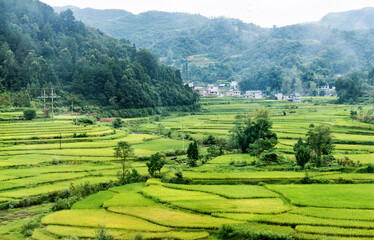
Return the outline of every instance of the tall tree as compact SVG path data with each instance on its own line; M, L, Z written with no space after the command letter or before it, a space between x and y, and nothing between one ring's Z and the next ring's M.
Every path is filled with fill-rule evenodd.
M133 151L135 151L131 148L131 144L125 141L121 141L119 142L118 142L116 147L114 149L114 156L120 160L122 165L122 172L121 181L123 182L125 181L126 167L126 160L127 162L129 158L133 156Z

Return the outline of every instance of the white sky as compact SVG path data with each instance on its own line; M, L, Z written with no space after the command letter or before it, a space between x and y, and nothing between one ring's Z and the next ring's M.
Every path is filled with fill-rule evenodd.
M370 6L374 8L374 0L40 0L52 6L58 6L73 5L82 8L88 7L99 9L122 9L134 13L138 13L153 10L172 12L177 12L198 13L204 16L211 17L224 16L234 18L238 18L245 22L252 22L263 27L272 27L273 25L282 26L303 22L318 21L326 14L330 12L338 12L361 8Z

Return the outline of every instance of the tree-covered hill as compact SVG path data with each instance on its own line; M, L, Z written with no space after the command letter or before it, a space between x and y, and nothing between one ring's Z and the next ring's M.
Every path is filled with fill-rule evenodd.
M117 40L104 34L100 31L86 27L82 22L76 21L71 10L62 11L58 14L49 6L39 1L31 0L0 0L0 92L6 92L12 94L20 91L27 92L32 99L40 95L40 88L54 87L65 100L72 100L119 109L126 108L151 108L161 106L193 106L197 104L198 96L183 84L180 71L160 63L158 57L143 49L139 51L128 41L123 39Z
M319 22L319 24L342 30L348 31L355 30L359 30L374 29L374 7L368 7L362 9L347 11L346 12L330 13L323 17Z
M298 24L284 27L262 28L253 24L248 24L239 20L224 18L218 18L210 19L197 15L177 13L153 12L148 12L136 15L123 11L123 16L118 18L101 17L105 14L109 14L111 10L103 10L81 9L74 8L73 10L77 17L89 25L118 38L125 36L137 45L146 47L160 56L163 62L181 69L184 79L199 82L211 83L221 79L241 81L242 90L255 89L265 90L269 93L277 91L287 92L308 90L308 92L320 85L334 84L337 76L356 71L369 71L374 65L374 36L374 30L368 29L362 29L354 31L343 31L335 28L326 23L327 16L320 23ZM348 16L344 21L355 21ZM366 19L374 14L367 13Z

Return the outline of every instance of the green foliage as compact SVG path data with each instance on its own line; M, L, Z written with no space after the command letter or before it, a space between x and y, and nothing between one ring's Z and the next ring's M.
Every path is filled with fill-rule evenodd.
M324 125L320 125L316 127L315 128L314 125L309 128L307 135L306 144L312 151L312 155L314 158L314 162L317 166L321 166L323 164L322 160L322 156L325 155L329 155L332 151L334 149L333 140L331 134L330 128L329 127Z
M121 118L116 118L112 123L113 128L117 129L121 128L124 122L123 122Z
M21 233L26 237L30 237L32 234L35 228L38 228L40 224L40 220L39 220L35 218L27 218L21 227Z
M155 171L161 172L162 167L164 166L165 162L163 155L159 153L158 153L151 155L150 161L146 163L147 167L148 167L148 171L151 176L155 176L153 175L157 172Z
M340 78L336 80L335 84L337 93L338 95L338 102L341 103L349 103L351 104L357 102L362 95L363 93L363 81L364 77L362 74L358 73L352 73Z
M113 235L108 233L106 228L105 227L100 225L97 230L96 233L95 237L93 238L96 240L114 240L114 236Z
M311 149L305 144L303 142L301 138L299 138L297 143L294 146L294 147L295 156L297 164L303 168L304 168L305 164L309 162L311 158Z
M209 146L207 150L208 154L208 155L210 158L214 158L224 154L223 149L223 147L221 146L216 146L213 145Z
M237 122L234 128L230 130L231 134L230 138L231 144L233 148L237 148L244 153L250 152L253 155L258 155L267 150L269 150L274 147L277 143L277 135L270 130L272 126L271 121L266 118L268 115L268 111L263 108L259 108L255 113L256 119L257 120L253 121L248 117L243 124L241 121Z
M125 174L126 166L126 162L129 158L133 156L133 152L134 152L133 148L131 148L131 144L125 141L121 141L119 142L118 142L116 147L114 149L114 156L119 159L121 160L122 168L122 174L120 178L121 181L125 181Z
M62 198L64 199L58 198L59 199L55 200L55 204L52 206L51 211L58 211L66 209L70 209L73 205L76 202L80 200L80 198L76 196L73 197L66 198Z
M32 109L26 109L28 110L24 110L23 114L25 119L27 120L31 120L35 118L36 116L36 110Z
M91 125L96 123L96 120L92 118L79 118L78 121L79 124L87 124ZM74 125L75 124L75 120L73 120Z
M0 80L0 91L11 92L12 106L30 107L30 99L35 98L40 95L39 89L54 86L57 92L63 98L56 100L62 104L71 104L72 96L83 104L109 107L113 109L128 109L151 108L166 106L174 107L175 106L198 107L197 101L200 97L189 88L184 86L179 70L164 65L158 62L158 57L143 49L139 51L125 39L117 40L105 35L99 30L88 28L81 22L76 20L70 9L56 14L51 7L39 1L27 0L17 0L13 1L4 1L0 8L3 13L1 20L2 24L0 52ZM3 103L9 105L9 98L5 96Z
M188 161L189 166L197 166L197 164L196 162L199 158L199 150L197 141L194 141L190 143L188 148L187 151L187 155L189 162Z
M230 239L239 240L243 239L252 240L264 240L262 239L271 240L290 240L294 239L293 237L286 234L281 234L269 232L261 231L257 231L253 229L249 228L249 229L235 227L234 225L224 224L219 230L217 234L219 239Z

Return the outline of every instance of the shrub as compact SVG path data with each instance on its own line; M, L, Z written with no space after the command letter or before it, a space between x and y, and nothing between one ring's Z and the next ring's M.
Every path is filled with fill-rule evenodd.
M114 236L113 235L108 233L106 228L104 226L100 226L99 224L99 227L96 232L94 239L97 240L114 240Z
M116 118L112 123L113 128L117 129L121 128L124 122L120 119L122 118Z
M33 218L28 218L25 222L21 227L21 233L26 237L28 237L32 235L34 229L38 227L39 227L40 223L39 221Z
M36 111L33 109L26 109L28 110L24 110L23 113L25 119L27 120L31 120L35 118L36 116Z
M294 238L293 237L286 234L281 234L269 232L259 231L249 228L239 228L228 224L224 224L219 230L217 234L219 239L227 239L240 240L244 239L249 240L291 240Z
M96 123L96 119L92 118L80 118L79 120L78 118L78 123L81 124L89 124L91 125ZM75 120L73 120L74 125L75 124Z
M70 209L74 203L81 199L80 198L76 196L72 196L74 197L65 198L65 199L58 198L55 200L55 204L52 206L51 211L57 211L66 209Z
M268 152L267 152L261 155L261 161L262 161L267 164L276 163L277 163L281 162L282 158L280 154L278 152L274 151L270 151Z
M355 172L360 173L374 173L374 165L372 164L368 164L368 165L361 167L355 170Z
M53 156L51 162L52 165L58 165L60 162L57 156Z

